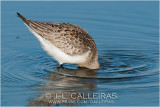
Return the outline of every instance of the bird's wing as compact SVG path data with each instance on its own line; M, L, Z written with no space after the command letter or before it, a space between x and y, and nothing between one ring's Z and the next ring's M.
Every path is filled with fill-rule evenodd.
M24 22L26 24L33 30L41 36L47 40L55 46L67 54L72 55L82 54L92 49L90 48L96 47L94 40L92 38L85 30L78 26L72 24L66 23L55 23L45 22L41 22L30 20L22 16L21 14L17 13L18 15Z

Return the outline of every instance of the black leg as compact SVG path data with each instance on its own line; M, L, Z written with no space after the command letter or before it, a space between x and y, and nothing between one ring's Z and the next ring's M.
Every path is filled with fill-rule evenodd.
M60 63L57 67L59 67L57 68L63 67Z

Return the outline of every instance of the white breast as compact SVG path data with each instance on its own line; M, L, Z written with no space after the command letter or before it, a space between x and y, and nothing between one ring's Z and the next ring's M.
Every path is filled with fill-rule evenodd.
M42 37L33 30L27 25L25 24L29 29L35 36L40 42L42 46L43 49L53 58L57 61L60 63L58 64L68 63L75 64L79 64L83 63L86 59L89 53L89 51L81 55L72 55L72 56L65 53L58 48L56 47L51 43Z

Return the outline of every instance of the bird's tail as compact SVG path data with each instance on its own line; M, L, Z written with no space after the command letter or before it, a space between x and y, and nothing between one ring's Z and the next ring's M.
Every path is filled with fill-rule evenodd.
M28 20L27 22L28 19L23 16L19 13L17 12L18 17L20 17L24 22L25 23L28 25Z

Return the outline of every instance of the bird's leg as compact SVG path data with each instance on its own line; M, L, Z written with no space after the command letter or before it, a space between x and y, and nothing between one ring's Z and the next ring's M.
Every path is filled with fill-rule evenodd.
M57 67L60 68L58 67L62 67L62 64L59 64Z

